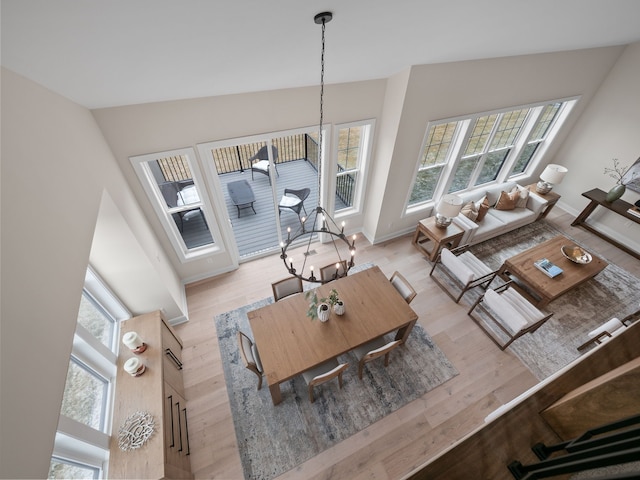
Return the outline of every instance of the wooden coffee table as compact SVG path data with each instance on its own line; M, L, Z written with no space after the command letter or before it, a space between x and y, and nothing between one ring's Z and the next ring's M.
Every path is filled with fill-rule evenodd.
M498 272L499 276L506 280L513 280L527 298L538 307L544 307L550 302L579 285L592 278L604 269L609 264L590 252L593 260L587 264L576 264L563 256L560 249L564 245L577 245L572 240L560 235L506 260ZM534 262L542 258L546 258L561 268L564 272L556 277L550 278L535 267Z

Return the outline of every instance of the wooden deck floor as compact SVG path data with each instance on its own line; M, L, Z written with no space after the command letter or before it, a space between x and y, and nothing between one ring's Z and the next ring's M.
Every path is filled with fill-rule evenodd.
M253 179L250 170L225 174L218 176L221 182L227 210L238 247L241 259L245 260L254 256L279 249L279 243L276 227L276 216L277 204L283 195L285 188L297 189L310 188L310 196L303 202L306 210L309 214L318 203L318 178L317 171L307 160L302 159L277 165L278 174L275 179L276 187L276 196L275 200L267 175L255 173ZM255 212L250 208L245 208L238 211L231 199L227 187L230 182L244 179L250 184L255 196L255 201L253 205ZM294 232L300 227L300 221L296 213L289 210L283 210L280 216L281 230L285 238L288 226ZM339 209L341 204L337 198L336 203Z

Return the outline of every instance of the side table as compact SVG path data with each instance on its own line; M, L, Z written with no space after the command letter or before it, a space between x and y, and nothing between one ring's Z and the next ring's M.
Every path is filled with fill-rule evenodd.
M532 184L527 186L530 192L540 196L548 202L546 206L540 214L538 220L545 218L556 203L557 203L561 196L555 192L551 191L545 194L538 193L536 190L536 184Z
M437 227L435 216L420 220L417 226L413 237L412 244L418 249L427 254L428 259L433 262L442 248L446 247L451 249L458 246L464 233L463 229L452 223L448 227L444 228ZM429 242L433 242L433 247L429 250L426 246Z

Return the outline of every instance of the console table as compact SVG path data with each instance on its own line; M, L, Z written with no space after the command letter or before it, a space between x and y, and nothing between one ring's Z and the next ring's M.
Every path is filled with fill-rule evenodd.
M640 253L630 249L625 245L599 231L585 221L598 206L601 206L622 216L635 223L640 224L640 219L626 211L634 205L620 199L610 203L606 201L606 192L599 189L592 189L581 194L590 200L590 202L571 224L573 226L580 226L590 231L629 254L640 259Z

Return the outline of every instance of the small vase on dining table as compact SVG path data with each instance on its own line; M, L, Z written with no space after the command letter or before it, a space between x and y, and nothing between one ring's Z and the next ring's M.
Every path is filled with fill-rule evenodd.
M606 195L606 201L609 202L613 202L616 200L620 199L622 197L626 190L626 186L622 184L617 184L612 188L610 189Z
M324 322L328 321L330 314L330 312L329 305L325 303L321 303L317 308L317 315L319 320L324 323Z
M335 313L340 316L344 314L345 312L345 307L343 302L341 301L336 302L333 307Z

